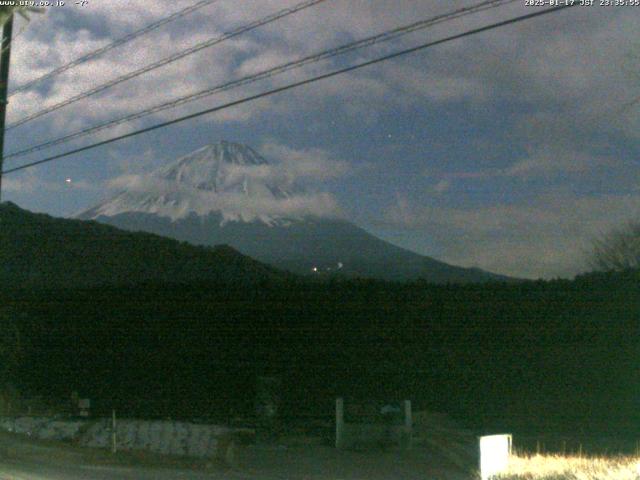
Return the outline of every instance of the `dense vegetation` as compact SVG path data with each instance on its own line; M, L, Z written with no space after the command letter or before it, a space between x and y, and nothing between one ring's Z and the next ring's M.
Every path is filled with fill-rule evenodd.
M636 415L638 377L638 312L640 307L639 272L585 276L574 281L530 282L514 285L440 286L340 280L316 285L303 280L272 281L247 287L213 283L183 285L149 284L131 288L98 288L79 290L2 290L1 305L18 319L26 344L25 358L14 377L24 391L66 398L71 390L79 390L107 408L115 405L132 414L205 415L214 412L251 411L256 375L277 374L283 378L284 412L292 415L328 409L335 394L355 398L412 398L417 406L447 411L478 426L521 431L579 428L583 430L624 429Z
M65 400L74 389L91 398L99 413L115 407L124 415L158 415L185 416L242 414L252 411L257 376L275 373L282 379L283 414L330 413L334 397L394 399L412 398L417 409L428 408L451 413L477 427L527 433L539 431L604 431L625 433L637 420L639 371L638 314L640 310L639 270L594 274L567 281L435 286L424 282L402 283L325 278L320 281L285 275L226 248L198 248L152 235L127 233L94 223L63 221L28 213L6 203L0 212L0 333L1 381L15 384L25 395Z
M241 254L227 246L211 247L198 247L185 243L142 232L131 233L94 222L58 219L47 215L28 212L10 203L0 204L0 282L31 287L53 286L71 288L117 284L135 284L146 281L171 282L218 281L233 279L237 282L250 283L265 279L283 277L282 273Z

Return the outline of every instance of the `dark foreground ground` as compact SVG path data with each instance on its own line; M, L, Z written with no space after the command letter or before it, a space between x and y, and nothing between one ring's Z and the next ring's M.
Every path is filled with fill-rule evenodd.
M0 437L0 480L45 480L176 479L196 480L205 479L234 480L241 479L290 480L343 480L422 479L458 480L469 479L470 475L438 454L421 447L408 452L375 450L357 452L341 451L325 445L296 444L252 445L238 446L235 451L232 466L146 454L120 452L115 455L105 451L77 447L57 442L34 441L30 439L3 433Z

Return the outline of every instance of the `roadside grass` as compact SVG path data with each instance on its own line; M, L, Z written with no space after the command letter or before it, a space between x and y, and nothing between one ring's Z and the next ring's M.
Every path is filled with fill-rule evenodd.
M640 480L640 456L613 456L609 457L597 456L559 455L545 454L547 455L536 454L530 455L517 453L511 456L507 471L493 478L498 480Z

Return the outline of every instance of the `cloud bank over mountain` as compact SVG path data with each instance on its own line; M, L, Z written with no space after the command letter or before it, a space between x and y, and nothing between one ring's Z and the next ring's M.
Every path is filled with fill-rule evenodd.
M300 152L274 144L269 144L265 149L273 155L281 155L279 160L270 162L250 147L223 141L199 149L162 168L143 174L122 175L108 181L109 188L117 192L115 197L92 209L93 216L105 215L112 216L125 212L145 212L167 217L175 221L193 214L205 216L213 212L220 213L224 222L233 221L251 222L258 220L268 224L285 219L301 219L309 216L321 218L338 218L340 211L337 201L330 193L309 191L303 185L309 185L309 180L344 175L347 171L346 164L330 159L326 153L319 150Z

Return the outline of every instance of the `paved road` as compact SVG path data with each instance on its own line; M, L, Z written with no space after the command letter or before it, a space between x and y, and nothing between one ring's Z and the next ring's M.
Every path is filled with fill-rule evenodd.
M59 442L36 441L31 438L0 432L0 480L139 480L167 480L171 479L186 480L253 480L248 476L220 467L204 468L200 461L198 467L190 468L186 465L175 465L159 462L157 466L152 463L154 457L150 455L143 458L144 464L132 463L142 461L134 457L130 458L126 456L119 458L118 464L114 464L110 453L106 451L82 448Z
M251 458L251 464L240 470L221 470L200 471L163 468L75 464L47 463L31 460L0 460L0 480L333 480L337 479L350 480L393 480L400 478L407 480L468 480L469 476L445 467L414 462L409 459L382 459L367 455L360 455L358 459L350 455L343 458L325 458L321 455L307 456L295 451L294 458L287 458L286 452L279 456L272 451Z
M34 450L35 446L30 446L29 456L3 456L0 452L0 480L222 480L393 480L400 478L407 480L468 480L469 475L442 463L441 459L418 451L405 453L389 452L359 452L338 451L331 447L315 446L302 446L291 448L252 446L245 447L239 454L239 465L234 469L212 468L204 470L170 467L108 465L87 461L73 449L67 457L61 457L60 451L44 459L47 449Z
M112 466L72 465L47 464L38 462L16 461L0 461L0 480L115 480L119 479L126 480L238 480L250 480L250 477L232 472L202 472L161 468L147 468Z

